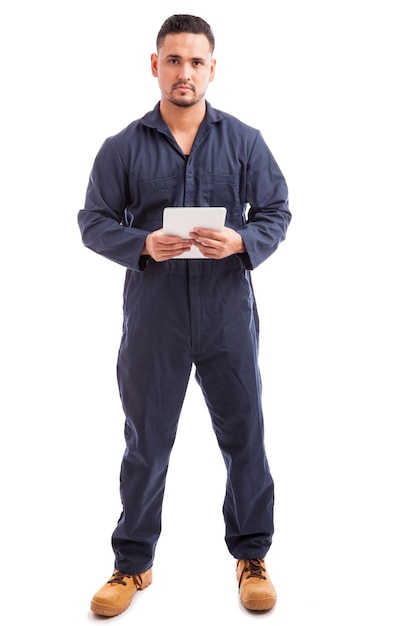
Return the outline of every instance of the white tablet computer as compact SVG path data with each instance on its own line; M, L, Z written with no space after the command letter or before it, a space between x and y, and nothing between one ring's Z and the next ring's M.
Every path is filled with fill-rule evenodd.
M185 239L189 239L189 234L195 227L208 228L221 231L225 223L226 211L226 207L166 207L163 213L163 234L180 236ZM191 250L173 258L206 258L201 253L196 246L192 246Z

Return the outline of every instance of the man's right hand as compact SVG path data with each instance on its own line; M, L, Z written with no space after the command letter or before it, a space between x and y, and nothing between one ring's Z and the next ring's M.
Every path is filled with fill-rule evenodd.
M163 234L163 228L150 233L146 239L145 245L142 251L141 255L148 255L156 261L159 262L171 259L191 249L191 245L189 241L184 241L181 237Z

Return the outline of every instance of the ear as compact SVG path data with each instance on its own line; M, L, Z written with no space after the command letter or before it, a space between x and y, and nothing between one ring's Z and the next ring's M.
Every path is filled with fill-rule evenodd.
M210 73L209 82L213 81L214 80L216 63L216 59L212 59L211 62Z
M156 77L158 76L158 56L154 53L152 53L151 58L151 68L152 74L155 78Z

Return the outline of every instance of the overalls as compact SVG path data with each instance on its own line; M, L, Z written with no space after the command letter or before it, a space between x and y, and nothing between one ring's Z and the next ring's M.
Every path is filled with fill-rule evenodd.
M126 267L123 328L117 368L120 394L126 418L125 425L126 448L122 462L120 480L122 513L112 536L116 569L136 575L151 567L161 528L161 514L168 464L192 367L204 395L227 471L226 492L223 509L228 550L238 559L263 558L270 547L273 533L274 488L265 452L260 377L258 366L258 318L249 271L272 254L284 238L291 216L288 207L287 188L283 175L258 131L207 104L207 112L187 161L160 116L158 107L104 143L96 158L91 174L84 207L78 217L84 245ZM140 255L148 233L162 227L162 214L164 206L227 206L226 224L241 234L247 252L220 260L198 259L176 259L159 263Z

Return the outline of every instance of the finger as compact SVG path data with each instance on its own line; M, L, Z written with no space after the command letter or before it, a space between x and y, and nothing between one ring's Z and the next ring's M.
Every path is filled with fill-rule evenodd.
M219 241L222 240L222 231L213 230L211 229L200 228L196 228L190 233L190 237L193 238L197 237L201 239L202 238L215 241Z

